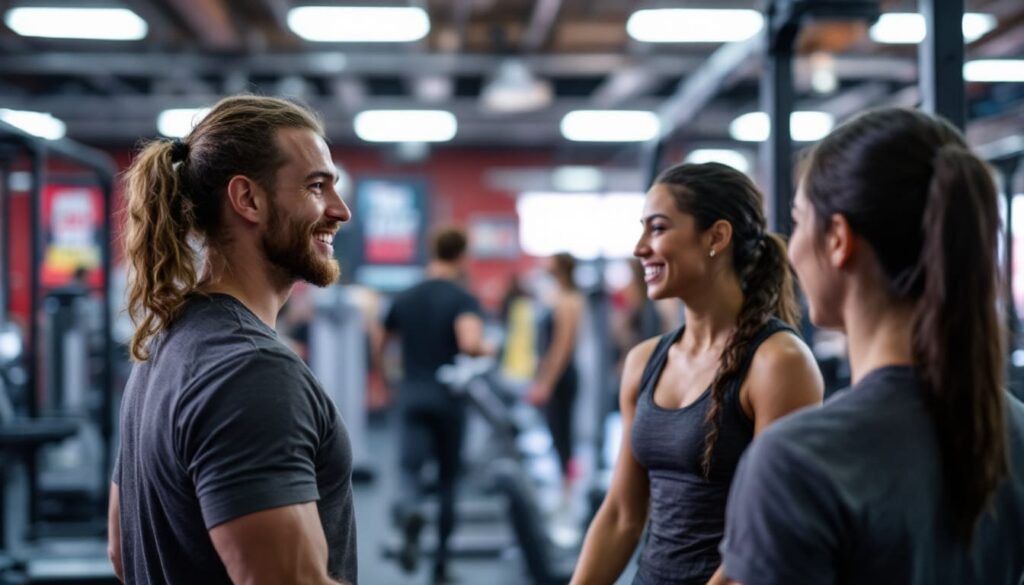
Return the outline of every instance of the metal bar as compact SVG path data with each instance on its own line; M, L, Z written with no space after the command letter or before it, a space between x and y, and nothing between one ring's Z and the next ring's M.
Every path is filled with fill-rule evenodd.
M925 40L919 45L919 75L923 110L942 116L962 130L966 127L966 102L962 69L964 60L964 40L962 30L962 23L964 11L964 0L920 0L919 8L925 19L927 32Z
M522 37L520 47L525 53L533 52L542 48L552 29L562 5L562 0L536 0L528 27Z
M645 188L650 188L653 184L661 170L661 163L664 155L665 141L660 139L647 142L643 144L642 155L642 167L644 170Z
M10 235L11 217L11 208L10 177L11 161L5 159L0 162L0 211L0 235L3 239L0 243L0 323L6 323L10 309L10 296L11 286L10 282L11 252L11 239Z
M42 219L42 188L44 179L46 160L45 149L36 140L25 142L31 153L31 167L32 185L30 191L30 231L31 245L29 323L29 332L27 364L29 416L33 418L40 416L40 368L41 364L40 353L41 340L39 323L40 319L39 312L41 291L40 270L43 257L43 245L40 227ZM34 452L27 462L29 502L29 526L35 526L38 519L38 492L37 488L38 454Z
M1013 288L1014 233L1011 220L1014 195L1013 182L1020 165L1023 152L1014 156L1010 156L991 162L1001 174L1006 213L1006 218L1004 233L1004 282L1006 301L1007 330L1010 341L1011 351L1017 347L1017 337L1020 329Z
M102 469L105 478L110 478L113 471L111 457L115 424L114 417L116 416L113 397L114 391L114 367L113 314L111 303L113 287L113 261L111 240L112 234L113 200L113 176L100 173L100 184L103 195L103 219L101 225L101 250L103 277L103 321L102 325L103 339L103 370L100 380L102 393L100 423L104 447L101 456ZM105 511L107 498L103 498L99 503L101 518ZM104 481L103 486L109 486L109 481Z
M770 121L769 139L762 144L763 158L766 162L767 176L767 207L769 230L788 235L791 231L790 207L792 200L792 142L789 122L794 103L793 76L793 46L798 29L797 22L791 22L780 28L775 38L769 41L765 75L761 88L761 97L764 111L768 114ZM773 30L771 20L780 16L773 11L769 11L769 30Z
M728 79L763 48L764 38L758 34L746 41L723 44L706 60L704 64L681 82L676 92L661 107L658 112L661 123L660 139L664 139L675 130L693 119L719 92L726 84Z

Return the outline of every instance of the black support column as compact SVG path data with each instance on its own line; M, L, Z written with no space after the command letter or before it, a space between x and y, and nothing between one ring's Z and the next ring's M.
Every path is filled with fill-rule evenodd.
M919 46L919 79L923 110L943 116L963 131L966 125L966 104L963 75L964 45L962 26L964 11L964 0L920 0L919 7L926 24L926 38Z
M763 159L766 163L767 175L768 222L770 230L787 235L792 229L790 211L793 194L792 167L792 142L789 120L794 107L793 72L794 43L799 30L798 20L791 14L786 14L781 8L782 3L773 3L766 12L768 30L772 32L768 39L764 78L761 87L762 108L769 115L770 129L768 140L762 146Z

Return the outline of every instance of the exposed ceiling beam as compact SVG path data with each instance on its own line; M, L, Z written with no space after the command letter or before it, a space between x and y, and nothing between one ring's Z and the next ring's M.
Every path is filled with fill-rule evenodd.
M323 50L300 53L272 53L237 57L194 53L152 53L132 54L109 52L50 52L0 56L0 74L65 75L104 73L149 77L165 76L176 70L186 70L196 75L222 74L226 70L241 68L253 74L298 74L302 75L377 74L384 72L395 74L430 72L449 75L485 75L491 73L506 55L473 54L469 55L390 53L349 53ZM694 68L704 60L699 56L647 56L639 58L610 53L526 56L523 60L539 75L571 77L603 75L631 65L638 64L657 73L671 75Z
M521 38L520 47L524 53L530 53L540 50L548 39L562 5L562 0L535 0L534 7L528 26Z
M592 106L599 108L612 108L654 90L663 78L641 66L626 68L612 74L599 86L595 89L591 96Z
M231 49L236 49L240 47L240 37L232 22L230 13L223 0L169 0L169 3L200 39L203 46L207 48L224 50Z
M270 15L273 21L278 27L282 31L286 33L290 32L287 22L287 17L290 6L289 0L258 0L258 5L262 6L266 13Z
M0 55L0 74L41 75L84 75L105 74L154 78L172 76L186 70L191 75L222 75L225 71L242 70L252 75L370 75L386 72L398 75L432 73L442 75L489 75L507 55L495 54L458 55L435 53L348 53L322 50L299 53L275 53L241 56L165 52L133 54L106 52L41 52L13 55ZM550 77L590 77L604 75L635 67L663 76L688 75L708 59L698 55L625 55L609 53L569 54L524 56L523 60L535 74ZM916 63L912 57L842 56L835 58L835 72L840 79L865 79L906 81L916 76Z
M676 92L662 104L658 111L661 124L660 138L665 138L683 125L687 125L721 90L744 64L761 53L765 44L764 38L759 34L746 41L723 44L708 58L702 66L680 82Z

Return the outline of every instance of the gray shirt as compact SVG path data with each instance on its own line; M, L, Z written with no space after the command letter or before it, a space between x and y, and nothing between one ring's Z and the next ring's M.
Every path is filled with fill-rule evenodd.
M351 449L345 427L333 404L303 362L279 341L275 333L237 300L224 294L193 298L180 319L151 345L151 359L135 365L127 383L121 409L121 444L114 477L120 492L121 549L127 583L142 584L231 583L207 531L229 520L271 508L316 501L329 550L328 570L332 577L356 584L356 543L351 484Z
M748 585L800 584L1019 585L1024 577L1024 405L1007 394L1011 476L994 494L992 512L981 516L970 551L953 536L935 427L914 372L910 367L885 367L869 373L857 385L831 399L821 408L806 409L780 420L756 439L741 461L728 501L726 535L721 546L727 577Z

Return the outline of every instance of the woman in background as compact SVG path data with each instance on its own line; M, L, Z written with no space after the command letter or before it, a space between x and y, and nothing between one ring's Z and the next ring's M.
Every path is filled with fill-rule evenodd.
M557 285L550 303L551 309L542 316L540 324L540 360L535 380L527 395L527 400L534 405L543 407L558 457L563 479L563 486L567 491L573 478L571 470L573 432L572 427L573 410L578 388L578 373L574 362L577 332L583 313L585 302L574 281L575 260L568 252L553 255L548 261L547 269Z

